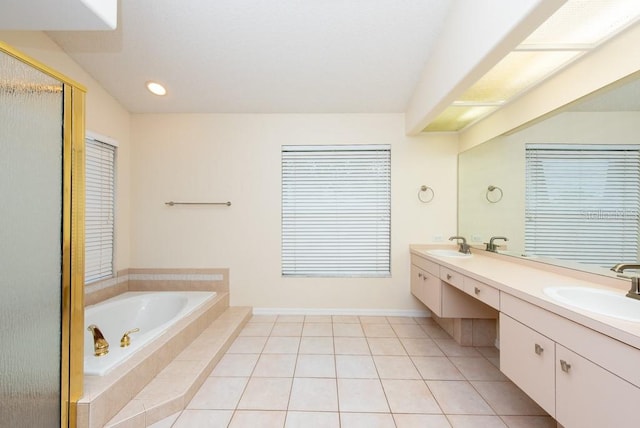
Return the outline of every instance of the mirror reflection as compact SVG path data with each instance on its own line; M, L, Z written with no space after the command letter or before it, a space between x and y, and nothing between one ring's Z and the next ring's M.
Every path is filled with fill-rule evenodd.
M610 274L609 268L619 262L634 262L638 259L640 192L640 74L633 79L625 79L624 84L615 84L566 107L556 114L525 128L495 138L459 154L459 193L458 232L474 244L506 254L560 264L586 270Z

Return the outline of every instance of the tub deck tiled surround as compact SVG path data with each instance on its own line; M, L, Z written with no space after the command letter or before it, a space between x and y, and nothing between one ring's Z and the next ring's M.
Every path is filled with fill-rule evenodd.
M493 428L556 427L556 422L512 383L498 369L498 351L492 347L461 347L430 318L334 316L275 316L257 315L252 317L202 386L183 410L152 425L153 428L275 427L282 428L424 427L460 427Z
M111 427L134 427L146 426L184 407L238 334L250 316L252 309L244 307L229 308L228 273L227 269L179 269L145 270L133 269L102 285L93 286L88 300L94 303L125 291L209 290L218 292L216 298L173 326L157 340L147 346L105 376L84 376L84 395L78 403L77 422L78 428ZM162 385L173 385L169 394Z

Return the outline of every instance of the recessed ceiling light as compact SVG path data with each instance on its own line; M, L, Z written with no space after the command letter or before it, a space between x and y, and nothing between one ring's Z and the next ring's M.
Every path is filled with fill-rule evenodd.
M150 81L146 83L146 85L147 89L152 93L156 95L161 96L166 95L167 92L164 86L159 83L151 81Z

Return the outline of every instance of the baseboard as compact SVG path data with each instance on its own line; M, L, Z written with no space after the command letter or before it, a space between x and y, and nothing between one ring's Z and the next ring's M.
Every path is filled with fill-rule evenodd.
M384 309L367 309L345 308L261 308L253 307L253 315L344 315L367 316L386 316L409 317L430 317L430 312L422 310L406 310Z

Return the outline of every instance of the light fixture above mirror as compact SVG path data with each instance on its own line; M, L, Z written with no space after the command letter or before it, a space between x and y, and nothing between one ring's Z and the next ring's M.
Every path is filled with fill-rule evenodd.
M429 124L423 131L432 132L461 131L515 99L536 85L619 33L640 19L640 3L636 0L570 0L528 37L513 51L506 56Z

